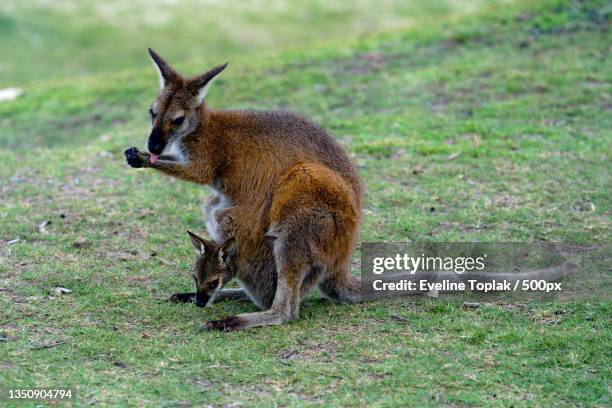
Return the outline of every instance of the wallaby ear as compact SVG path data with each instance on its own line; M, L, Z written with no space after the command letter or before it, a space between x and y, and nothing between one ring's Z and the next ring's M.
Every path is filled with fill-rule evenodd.
M156 53L150 48L148 48L148 52L154 65L158 72L159 77L160 89L163 89L167 83L175 79L178 75L174 69L160 56Z
M221 262L227 265L229 258L235 256L237 251L236 250L236 241L234 237L231 237L224 242L221 246L219 250L219 258Z
M201 256L205 254L207 250L207 248L210 248L210 243L204 239L195 234L190 231L187 231L191 239L193 245L196 249L197 250L199 255Z
M215 67L203 74L195 77L190 80L189 84L196 99L196 106L200 105L204 99L212 82L213 79L219 74L227 67L228 63L226 63Z

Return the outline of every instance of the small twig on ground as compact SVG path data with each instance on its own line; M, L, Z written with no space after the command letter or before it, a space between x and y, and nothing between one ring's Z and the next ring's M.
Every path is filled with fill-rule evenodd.
M481 306L481 304L477 302L464 302L463 305L468 308L480 308Z
M173 266L173 264L172 263L168 261L163 258L159 257L156 257L157 260L161 263L167 266Z
M30 347L30 350L38 350L52 348L61 345L65 343L64 341L60 341L52 343L51 343L34 346Z
M398 321L406 323L408 323L411 321L408 318L397 315L390 315L391 318Z

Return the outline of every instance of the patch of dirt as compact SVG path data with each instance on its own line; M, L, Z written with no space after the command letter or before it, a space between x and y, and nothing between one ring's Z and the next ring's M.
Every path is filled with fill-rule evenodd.
M224 383L214 382L205 378L200 378L190 381L192 385L201 387L206 390L215 389L226 395L230 395L235 402L225 406L230 407L238 407L255 405L263 399L273 399L272 389L277 393L282 392L285 394L294 396L301 400L314 404L319 404L324 402L317 397L294 390L293 384L288 380L281 380L267 379L257 384L241 385L235 385Z
M460 231L464 233L473 233L471 232L486 230L491 227L487 224L481 223L477 224L473 224L469 225L457 222L441 222L427 234L433 237L443 231L447 231L451 230Z
M43 177L35 172L29 172L29 174L20 174L14 175L8 179L7 183L5 179L0 185L0 199L4 199L9 197L13 194L23 191L22 187L27 187L27 186L44 184L49 183L52 178L50 177Z
M296 360L314 360L322 362L333 362L335 359L336 353L339 346L337 342L333 340L322 342L313 339L309 339L299 343L299 347L295 349L282 349L277 352L276 356L281 362L286 363Z
M565 310L560 308L558 309L545 311L539 310L530 310L530 319L535 323L549 325L554 325L558 324L564 320L568 312Z
M6 294L7 292L10 299L10 301L13 305L20 304L25 304L29 303L30 300L27 296L19 294L16 292L9 289L9 290L5 291ZM20 282L21 285L25 284L22 282Z
M66 129L71 129L80 128L87 125L95 125L102 121L104 117L101 113L95 113L94 114L84 115L76 117L70 117L65 119L59 120L50 120L49 125L61 130Z
M374 72L378 72L384 68L386 63L393 60L398 60L407 57L407 54L387 54L373 52L369 53L357 54L347 59L340 59L335 61L338 71L343 74L354 75L361 75Z
M81 199L89 197L98 197L99 191L103 188L114 189L117 185L118 181L113 179L104 178L99 176L102 171L101 165L94 167L86 167L82 169L76 177L70 177L68 181L58 186L62 197L77 197Z
M477 106L492 98L488 79L492 74L486 71L473 77L470 83L463 87L455 89L448 89L446 82L440 81L431 86L433 94L430 104L430 108L437 113L442 113L447 111L452 106L461 106L462 111L465 116L471 116L473 113L473 106Z

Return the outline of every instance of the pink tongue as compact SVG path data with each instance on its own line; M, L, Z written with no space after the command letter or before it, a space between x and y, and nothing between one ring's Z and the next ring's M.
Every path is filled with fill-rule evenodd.
M156 162L158 158L158 155L151 153L150 161L152 164Z

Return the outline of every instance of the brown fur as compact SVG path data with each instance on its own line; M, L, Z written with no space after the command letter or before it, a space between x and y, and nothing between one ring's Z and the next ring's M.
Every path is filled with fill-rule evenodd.
M340 145L319 126L295 114L287 112L227 111L211 110L204 102L196 106L194 82L205 87L198 78L213 77L209 73L190 79L182 78L165 63L166 74L160 66L166 84L154 105L153 128L157 133L159 160L151 164L151 156L134 148L126 150L127 162L134 167L150 167L175 177L212 187L231 204L235 225L234 231L242 270L256 275L261 272L269 278L273 268L276 291L267 311L239 316L232 320L233 324L218 326L232 329L282 323L297 318L302 292L317 284L337 301L350 301L359 285L348 269L351 254L355 244L360 222L362 186L357 171ZM163 148L179 140L185 161L162 154ZM182 129L191 127L193 131L184 133L168 124L178 115L185 115Z
M298 317L301 298L316 285L325 297L338 302L351 302L363 300L359 280L350 274L348 267L360 224L362 186L356 170L341 147L319 126L295 114L286 112L220 111L209 109L201 99L211 80L224 69L225 64L193 78L183 78L150 49L151 56L160 72L161 93L153 105L152 131L149 140L149 149L162 156L153 164L150 155L132 148L125 151L127 162L134 167L150 167L172 176L213 187L215 195L208 205L209 231L221 245L189 233L199 253L194 276L198 293L174 294L172 301L183 302L199 296L199 306L220 298L251 299L265 311L234 316L222 320L207 322L206 328L225 331L283 323ZM536 279L559 280L575 269L570 263L558 267L522 274L511 274L507 278L513 280ZM433 272L430 277L400 275L396 279L458 279L455 274L446 275ZM243 289L222 289L233 276L241 281ZM496 275L472 274L472 278L488 281ZM174 146L171 154L162 154L168 145Z

